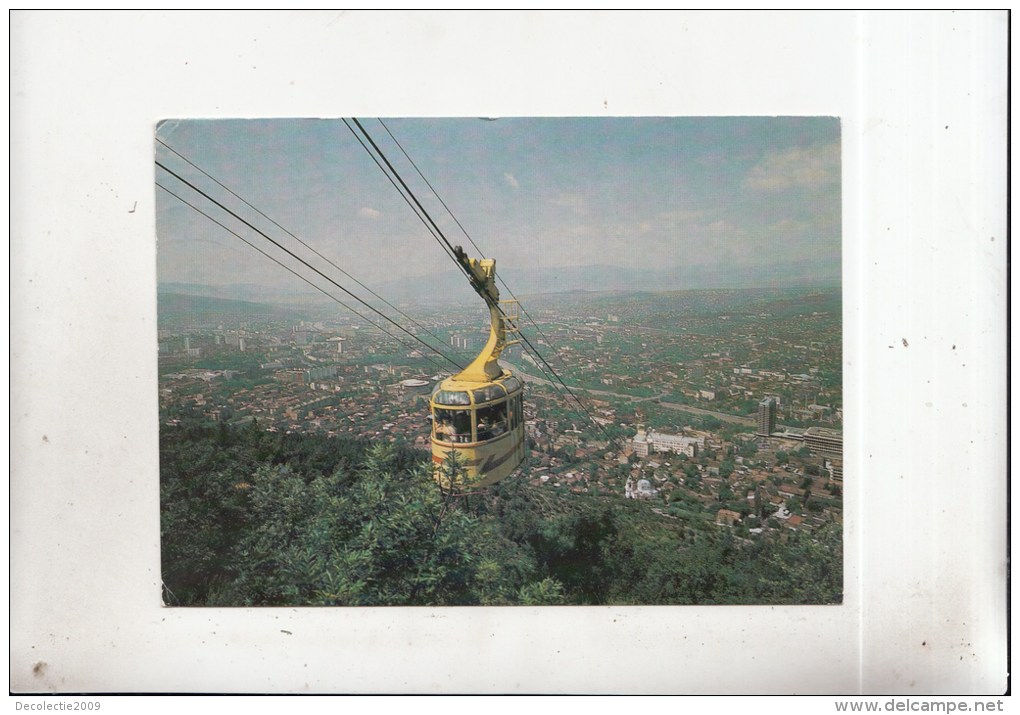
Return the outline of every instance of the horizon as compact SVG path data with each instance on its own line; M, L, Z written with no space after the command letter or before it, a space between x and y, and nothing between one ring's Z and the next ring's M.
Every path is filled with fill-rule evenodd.
M217 285L173 282L160 282L157 286L157 293L160 299L171 296L213 299L223 301L294 309L309 308L320 309L336 303L315 290L301 291L299 287L293 291L273 290L264 285L241 282L227 283ZM518 299L543 300L566 296L615 297L620 298L704 293L801 294L841 291L842 285L837 281L774 286L770 285L673 288L592 288L580 286L565 288L514 293ZM395 296L393 302L400 305L433 305L439 301L459 307L474 306L479 298L472 293L458 296L455 301L444 295ZM450 272L452 278L462 278ZM373 305L378 301L368 299Z

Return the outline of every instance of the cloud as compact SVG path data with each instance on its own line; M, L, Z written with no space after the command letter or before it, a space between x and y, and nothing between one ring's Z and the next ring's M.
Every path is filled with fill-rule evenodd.
M549 199L549 202L556 206L570 209L574 213L580 215L586 213L586 202L584 197L578 193L561 193Z
M795 220L790 218L786 218L772 224L768 227L769 231L778 234L803 234L815 228L811 223L801 220Z
M373 220L378 218L383 214L379 211L370 207L363 207L357 210L358 215L363 218L373 219Z
M666 222L687 223L700 220L705 216L705 212L698 210L674 210L670 211L659 212L657 215L659 219Z
M513 174L507 172L503 174L506 184L510 186L515 189L519 189L519 183L513 175Z
M750 170L743 183L749 188L764 191L781 191L793 188L818 188L838 183L840 178L840 156L838 143L808 147L796 147L782 151L767 153L759 163Z

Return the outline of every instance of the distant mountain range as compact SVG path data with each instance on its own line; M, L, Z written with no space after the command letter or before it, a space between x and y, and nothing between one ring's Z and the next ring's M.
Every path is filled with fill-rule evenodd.
M688 265L665 267L650 258L649 266L641 268L601 265L555 268L547 268L504 271L504 279L512 286L521 285L520 289L514 288L515 292L540 293L578 290L601 291L666 291L729 288L733 289L838 284L840 280L840 269L838 265L825 272L819 272L814 261L785 265L782 272L766 273L760 266L732 267Z
M162 296L166 294L175 294L179 296L197 296L262 304L285 305L289 304L302 305L312 302L320 302L328 300L322 294L311 290L291 290L270 286L246 283L215 285L187 283L158 283L158 293Z
M160 290L157 304L158 316L161 320L180 315L196 316L224 314L277 315L283 317L296 313L298 307L284 306L268 303L237 300L199 295L174 293ZM196 291L202 286L195 286Z
M810 263L788 265L775 274L764 273L760 267L741 267L731 268L695 266L637 268L602 265L516 269L496 270L516 296L585 291L593 292L632 291L656 292L686 290L761 288L837 287L841 279L838 265L822 270ZM297 290L245 283L214 285L183 283L161 283L158 288L163 306L163 295L175 294L177 303L185 296L196 296L265 305L301 307L329 303L324 295L311 289ZM464 303L474 300L463 275L452 269L439 274L408 277L370 285L372 289L391 302ZM337 290L336 296L347 303L350 299ZM356 289L358 295L366 295L362 289ZM354 290L357 286L341 283Z
M661 267L654 265L644 268L602 265L516 269L501 269L497 264L497 272L516 296L583 291L598 292L621 291L643 291L656 292L686 290L767 288L830 287L840 286L841 277L839 265L820 271L814 262L785 265L783 271L774 274L766 273L759 267L742 267L732 268L697 266ZM394 301L416 300L448 295L450 288L460 286L466 278L452 270L436 276L415 277L373 286L374 290Z

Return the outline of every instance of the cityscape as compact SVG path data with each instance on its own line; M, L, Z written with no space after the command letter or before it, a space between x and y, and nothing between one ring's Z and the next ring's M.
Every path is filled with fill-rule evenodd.
M789 529L810 530L842 519L841 303L838 289L805 291L715 291L650 295L580 294L536 296L528 301L542 336L537 344L554 356L554 366L607 433L598 430L564 390L555 390L529 353L511 347L503 362L529 386L525 412L530 454L527 475L536 488L639 499L665 517L713 523L748 536ZM403 350L387 335L331 314L332 310L307 311L193 298L188 304L208 312L162 313L159 345L161 417L164 425L176 425L185 416L240 428L253 422L271 432L310 433L406 443L418 450L429 450L428 396L449 370L437 370L420 350ZM465 307L441 320L430 314L414 317L465 356L483 344L478 312Z

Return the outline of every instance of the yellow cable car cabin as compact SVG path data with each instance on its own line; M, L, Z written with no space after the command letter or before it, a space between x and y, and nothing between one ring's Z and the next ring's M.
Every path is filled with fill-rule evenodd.
M432 455L437 477L445 486L450 486L442 467L451 452L456 452L464 469L464 484L456 487L486 486L496 483L510 474L521 464L525 455L524 422L521 381L499 365L498 360L503 348L518 341L507 341L507 333L517 333L517 301L500 301L495 282L495 261L491 259L469 259L458 245L454 254L467 272L472 285L489 307L491 322L490 336L480 354L461 372L442 381L433 392L430 402L432 421Z

